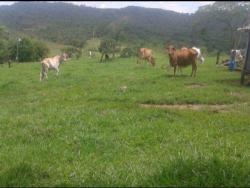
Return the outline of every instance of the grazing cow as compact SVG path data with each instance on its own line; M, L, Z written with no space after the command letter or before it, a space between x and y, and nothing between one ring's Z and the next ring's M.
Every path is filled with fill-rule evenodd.
M147 48L140 48L138 51L138 55L137 64L139 63L139 59L141 60L145 60L152 64L152 66L155 66L155 59L153 55L152 50Z
M176 68L179 67L185 67L189 65L192 65L192 71L191 76L195 75L194 76L194 77L196 76L196 72L197 68L196 62L197 56L198 54L196 50L192 49L185 48L179 49L178 50L171 45L169 45L168 47L167 45L168 56L169 54L170 65L174 67L174 75L175 77Z
M41 61L41 66L42 64L40 75L40 80L41 82L45 75L48 80L48 76L47 75L49 70L53 69L54 70L58 73L56 73L57 77L59 73L59 66L62 62L66 61L68 57L67 54L63 53L62 55L58 55L51 58L46 58Z

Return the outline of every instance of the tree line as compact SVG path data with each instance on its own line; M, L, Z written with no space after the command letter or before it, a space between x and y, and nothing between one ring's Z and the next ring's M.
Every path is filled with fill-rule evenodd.
M6 62L18 61L19 62L27 62L38 61L47 56L48 56L49 52L49 48L42 42L38 40L32 39L28 37L26 37L19 39L12 38L9 34L8 30L5 27L1 26L0 29L0 64L2 64Z
M174 44L178 47L185 46L193 46L206 47L208 51L219 50L227 51L233 47L241 48L245 47L246 36L242 35L241 42L239 35L236 31L237 27L241 27L250 20L249 14L250 2L226 2L222 2L215 2L214 4L201 7L195 14L188 14L178 13L171 11L156 9L151 9L131 6L126 8L118 9L100 9L81 6L77 6L65 3L27 2L20 2L8 7L0 8L0 22L4 24L12 30L21 32L54 42L71 45L82 48L86 40L96 37L104 39L111 38L119 42L146 45L151 44L155 46L163 46L166 42Z

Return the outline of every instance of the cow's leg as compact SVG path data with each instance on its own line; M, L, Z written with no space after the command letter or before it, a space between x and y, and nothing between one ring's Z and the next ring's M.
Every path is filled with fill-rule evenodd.
M176 68L176 64L174 67L174 76L175 78Z
M150 57L148 61L149 61L149 63L153 66L152 58Z
M44 68L43 63L41 67L40 77L40 81L42 81L44 77Z
M192 71L190 76L192 77L193 76L194 68L194 64L192 64Z
M43 72L41 70L40 75L40 81L42 81L43 77Z
M197 67L195 63L193 64L192 65L192 70L191 77L194 75L195 78L195 74Z
M56 75L58 78L59 74L59 68L54 69L56 70Z
M46 77L47 81L48 79L48 68L46 67L44 71L44 73Z
M178 69L182 76L182 71L181 66L178 66Z
M137 58L137 64L139 64L139 58Z
M196 75L197 65L195 63L194 66L194 78Z

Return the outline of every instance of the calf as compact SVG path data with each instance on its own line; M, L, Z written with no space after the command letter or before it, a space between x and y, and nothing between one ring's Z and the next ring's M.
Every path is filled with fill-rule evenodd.
M59 67L61 63L67 60L67 56L64 52L62 55L58 55L51 58L46 58L41 61L41 65L40 80L41 82L44 78L45 75L47 80L48 79L48 75L47 77L48 71L52 69L56 71L56 75L58 76L59 72Z
M137 64L139 63L139 59L141 60L145 60L149 62L149 64L150 62L152 66L155 66L155 58L153 56L152 50L147 48L140 48L138 51L138 55Z
M175 75L177 66L178 67L185 67L191 65L192 65L192 71L191 76L195 75L194 76L194 77L196 76L196 72L197 68L196 62L197 56L198 54L196 50L192 49L185 48L179 49L178 50L171 45L170 44L167 48L166 46L168 53L169 57L170 65L174 67L174 77Z

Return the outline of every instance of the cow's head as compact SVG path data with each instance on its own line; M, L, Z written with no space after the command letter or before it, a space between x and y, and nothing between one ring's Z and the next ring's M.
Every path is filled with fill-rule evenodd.
M60 62L63 62L67 60L68 59L68 55L65 53L63 53L60 57Z
M169 55L173 54L174 52L175 54L176 48L172 45L170 45L166 47L166 49Z

